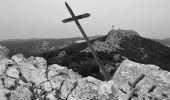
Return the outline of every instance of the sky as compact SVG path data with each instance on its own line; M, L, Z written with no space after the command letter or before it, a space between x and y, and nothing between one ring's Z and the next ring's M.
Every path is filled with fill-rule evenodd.
M170 38L170 0L4 0L0 0L0 40L11 39L17 39L40 38L62 38L77 37L82 36L74 22L66 23L67 24L61 23L63 19L71 17L68 11L64 5L65 1L69 4L75 13L77 15L85 13L89 13L92 15L88 18L80 20L80 22L85 31L88 36L99 35L106 35L111 29L113 24L115 27L115 29L133 30L139 33L141 36L149 38L158 38L156 39Z

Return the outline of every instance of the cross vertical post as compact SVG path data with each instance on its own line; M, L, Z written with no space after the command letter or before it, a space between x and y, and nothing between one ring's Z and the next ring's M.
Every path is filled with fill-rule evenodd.
M110 80L109 79L109 77L105 69L103 64L96 53L91 43L90 42L90 41L87 36L85 32L80 24L78 20L84 18L88 17L91 15L88 13L76 16L75 15L69 5L65 2L65 4L72 17L73 18L69 18L62 21L64 23L70 22L71 21L75 21L75 22L79 29L86 41L90 49L95 60L99 67L100 71L103 75L106 81Z

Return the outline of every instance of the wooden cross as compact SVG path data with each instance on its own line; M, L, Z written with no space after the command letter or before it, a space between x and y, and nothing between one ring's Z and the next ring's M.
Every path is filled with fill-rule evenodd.
M65 2L65 4L72 17L64 20L61 22L65 23L73 21L75 21L75 22L79 29L86 41L88 45L91 50L93 56L100 69L100 71L103 75L106 81L110 80L109 79L109 77L105 69L103 64L96 53L91 43L90 42L90 41L87 36L80 24L78 20L81 19L89 17L91 15L88 13L76 16L75 15L69 5Z

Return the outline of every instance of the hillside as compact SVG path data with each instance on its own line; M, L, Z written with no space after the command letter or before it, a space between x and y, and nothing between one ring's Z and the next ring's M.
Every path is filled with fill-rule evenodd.
M16 39L6 40L0 41L0 45L1 44L7 47L10 51L9 55L11 58L11 56L16 54L21 53L26 57L33 56L42 56L40 55L45 54L51 51L54 51L60 49L64 47L67 47L68 45L75 44L77 42L82 42L80 41L85 40L81 37L74 37L76 38L71 38L55 39ZM89 38L91 39L93 39L99 37L101 36L93 36L91 37Z
M110 31L109 31L108 35L92 40L93 46L97 52L100 58L104 64L109 74L112 76L120 64L124 59L128 59L135 62L146 64L152 64L160 66L162 69L170 71L170 48L167 47L161 44L150 39L145 38L140 36L137 32L129 30L112 30ZM101 79L101 73L100 73L97 65L94 60L92 55L87 47L87 43L81 43L77 44L74 44L56 51L50 52L46 58L48 62L48 64L52 64L56 63L63 66L67 66L67 67L84 76L93 76ZM61 51L65 51L65 53L61 55L63 56L57 56L59 55Z
M156 41L160 43L169 47L170 47L170 38L166 38L168 39L153 39Z

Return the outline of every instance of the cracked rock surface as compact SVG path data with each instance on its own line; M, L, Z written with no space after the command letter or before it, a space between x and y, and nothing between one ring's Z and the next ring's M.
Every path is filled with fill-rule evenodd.
M170 73L166 71L160 70L160 68L156 66L152 65L144 65L126 60L120 66L111 80L107 82L96 79L92 77L86 77L82 78L80 75L65 67L55 64L47 66L46 60L40 57L30 57L26 59L21 54L15 55L10 59L5 58L0 60L0 100L170 100Z
M122 100L132 99L135 100L170 100L170 72L162 70L157 66L153 65L146 65L137 63L127 60L126 60L122 62L112 79L114 82L117 88L119 88L122 92L121 94Z

